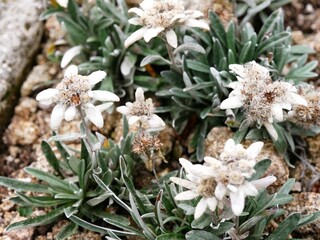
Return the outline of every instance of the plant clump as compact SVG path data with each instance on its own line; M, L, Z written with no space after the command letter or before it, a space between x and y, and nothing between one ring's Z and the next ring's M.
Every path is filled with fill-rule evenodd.
M310 167L304 151L305 138L319 133L319 95L306 80L318 76L313 72L318 61L308 61L308 54L314 52L309 47L292 44L290 29L285 27L281 7L288 1L232 1L234 8L231 14L230 1L207 1L205 7L217 12L189 8L190 1L174 0L146 0L130 8L124 0L79 2L74 0L60 0L51 4L41 15L42 21L54 15L65 29L68 48L62 55L58 43L54 46L56 51L48 57L64 68L64 77L58 84L40 92L36 97L39 103L46 106L55 105L52 110L49 131L53 130L52 137L41 142L41 149L52 171L45 171L36 167L27 167L23 170L38 181L28 182L0 176L0 185L13 189L16 195L11 200L28 212L39 207L48 209L43 215L28 218L8 225L6 231L52 224L62 219L68 221L54 237L59 240L66 239L84 228L114 240L134 238L151 240L158 239L283 239L295 237L298 228L320 219L319 211L306 214L297 211L288 215L282 207L293 200L291 192L296 180L287 178L287 167L284 176L278 176L274 169L283 164L283 159L288 166L292 166L299 160ZM67 125L78 116L80 123L69 132L62 131L60 125L64 119ZM108 116L114 110L122 114L122 120ZM268 160L261 156L263 151L267 152ZM72 143L77 143L82 149L75 149ZM280 179L275 187L276 176ZM275 147L277 155L272 152Z
M259 65L255 62L250 62L244 65L229 65L230 69L237 75L237 81L231 83L227 86L233 89L228 98L221 103L220 108L223 109L230 109L242 107L244 108L244 113L245 119L242 124L247 127L254 123L256 123L259 129L263 125L274 139L278 139L277 133L272 124L274 119L279 122L284 121L283 109L287 110L291 110L293 105L298 105L307 106L307 101L297 93L297 89L290 83L281 81L272 81L268 69Z

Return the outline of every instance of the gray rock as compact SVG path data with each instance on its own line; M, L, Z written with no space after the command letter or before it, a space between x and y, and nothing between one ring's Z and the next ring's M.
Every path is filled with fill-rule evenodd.
M30 96L33 91L34 87L38 84L40 84L46 81L48 81L52 80L52 77L49 72L50 71L50 67L49 64L40 64L42 65L38 65L34 66L32 70L24 82L21 88L21 95L22 97L26 97Z
M305 192L301 193L293 194L294 200L286 205L285 204L284 209L288 211L288 214L295 212L298 212L304 214L310 214L315 213L319 211L320 201L320 195L319 193L309 192ZM305 225L304 225L296 230L295 231L305 238L302 239L307 239L307 237L311 236L312 238L310 239L320 240L320 234L319 236L320 228L320 220L318 220Z
M20 88L25 76L32 64L35 54L39 48L43 30L43 25L39 20L39 16L43 9L45 1L39 0L12 0L8 1L0 1L0 84L0 137L9 121L16 103L17 103Z

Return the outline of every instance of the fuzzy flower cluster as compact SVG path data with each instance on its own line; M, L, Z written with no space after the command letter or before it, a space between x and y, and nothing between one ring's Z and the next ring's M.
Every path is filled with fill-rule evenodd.
M249 126L256 123L258 128L264 126L272 137L276 140L278 139L278 135L272 123L275 121L280 122L284 121L284 114L283 110L291 110L293 105L307 105L307 101L297 93L297 89L290 83L281 81L277 81L273 82L270 76L268 69L258 64L254 60L244 65L232 64L228 67L237 75L237 81L230 83L228 87L232 88L234 90L229 94L228 98L223 101L220 106L221 109L231 109L243 107L244 111L245 119L241 126Z
M115 102L120 100L118 96L108 91L96 90L91 89L106 76L106 73L102 71L96 71L87 76L78 75L78 69L75 65L71 65L66 69L63 80L54 88L51 88L44 90L37 95L36 98L42 105L50 105L53 103L57 104L52 111L50 123L50 127L54 130L58 129L63 119L70 121L74 119L79 111L84 111L87 118L99 128L103 127L103 118L101 112L113 104L109 102ZM94 101L108 102L96 106L92 103Z
M147 169L151 171L153 170L155 162L165 160L161 152L161 148L162 144L158 137L158 133L165 128L165 123L159 116L155 114L155 110L153 102L151 98L145 99L143 90L139 86L135 93L135 102L128 102L123 106L118 107L117 111L126 116L129 125L137 127L137 132L132 143L132 151L140 157L145 163Z
M224 200L229 199L231 204L232 211L235 216L239 216L244 210L246 196L257 196L258 190L266 188L277 179L273 176L269 176L256 180L250 181L249 179L255 171L254 166L257 161L256 159L263 146L263 142L256 142L252 144L246 149L240 144L235 144L234 139L229 139L226 143L223 151L218 159L211 157L204 157L205 165L197 164L193 164L188 160L181 158L179 160L186 172L186 179L171 177L171 181L188 189L188 190L180 193L174 198L177 200L190 200L200 196L201 198L196 207L194 215L197 220L209 207L209 211L214 211L218 207L222 209L224 206Z
M162 154L161 150L162 144L157 134L153 134L143 131L139 131L135 136L133 141L132 144L132 152L138 155L144 162L147 169L147 170L152 171L154 167L154 164L156 164L160 163L165 160Z
M289 111L288 115L288 119L293 122L304 127L316 126L320 126L320 92L315 89L311 87L307 88L307 87L301 89L303 95L307 102L307 106L303 105L295 105L292 110L293 111Z
M135 93L135 99L136 99L133 103L129 102L126 103L125 106L121 106L117 108L117 111L126 116L128 120L129 125L132 125L138 123L140 128L144 129L148 132L159 132L165 128L165 124L163 120L159 116L155 114L155 110L153 102L151 98L145 99L144 95L144 91L139 87Z
M202 29L209 30L208 24L198 19L204 16L200 11L194 10L185 10L184 5L182 0L145 0L140 3L140 8L136 7L129 9L129 13L135 13L138 17L131 18L129 21L130 24L143 26L139 30L135 31L132 35L128 37L124 43L125 47L128 47L135 42L143 38L147 42L161 33L164 35L168 44L175 48L177 47L177 36L173 29L177 25L186 25L186 26L202 28Z

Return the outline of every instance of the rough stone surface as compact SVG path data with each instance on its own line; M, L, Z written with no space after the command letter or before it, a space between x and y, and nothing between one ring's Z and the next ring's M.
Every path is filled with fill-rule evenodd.
M51 112L52 106L46 109L40 110L38 107L38 103L34 98L22 97L15 109L15 115L3 136L3 141L6 145L7 151L0 155L0 165L3 166L0 170L0 175L5 176L10 175L14 177L11 173L18 169L22 169L23 167L28 166L32 161L32 166L39 168L45 171L49 171L50 168L41 150L40 142L47 139L51 136L51 130L49 126ZM70 132L75 132L79 131L79 120L69 122L63 121L63 122L59 131L62 134ZM76 149L79 149L79 142L69 144ZM52 143L54 152L58 152L56 148Z
M35 228L31 227L29 228L28 228L17 230L11 231L5 234L3 239L6 240L31 240L33 239L33 235L35 230ZM17 217L13 219L11 223L16 222L22 221L26 219L25 217L17 216Z
M277 192L288 179L289 177L289 168L283 157L278 154L275 149L272 143L273 142L264 142L264 145L260 153L257 158L257 159L261 160L265 159L269 159L272 161L270 166L267 170L265 174L265 176L273 175L277 178L276 182L275 182L268 188L270 192ZM251 141L250 144L252 143Z
M229 138L232 138L233 134L233 133L230 128L226 127L215 127L211 129L211 130L208 134L206 139L205 140L205 156L210 156L216 158L218 158L222 151L223 151L225 143Z
M56 239L55 236L59 233L61 229L69 223L67 220L63 220L61 221L60 221L53 226L51 231L40 235L35 237L34 239L37 240L52 240ZM67 240L100 240L104 238L99 234L97 233L90 232L84 229L84 231L82 232L78 232L75 234L67 238Z
M304 214L310 214L319 211L320 199L320 195L319 193L307 192L302 192L304 193L293 194L294 198L294 200L288 204L283 207L288 211L288 215L289 214L293 212L298 212ZM295 231L297 232L306 239L305 237L312 236L312 239L316 239L319 240L320 238L319 231L320 233L320 220L316 221L303 226L296 230Z
M317 171L320 172L320 135L316 135L315 137L310 137L306 139L308 145L308 149L310 157L309 159L311 164L315 165Z
M39 131L38 127L34 121L31 121L35 118L33 116L37 109L37 103L34 99L28 98L24 98L21 102L15 109L15 115L11 123L5 132L9 132L5 138L5 142L14 145L26 145L34 143L39 136Z
M33 92L33 91L36 86L52 80L54 78L53 77L50 73L50 66L48 63L44 63L46 64L37 65L34 67L30 73L27 78L23 83L22 87L21 88L21 96L24 97L30 96Z
M44 1L38 0L26 0L22 1L18 0L13 0L9 1L0 1L0 27L1 31L0 40L0 134L2 134L8 121L19 95L19 89L23 80L28 67L32 62L35 54L39 47L43 29L43 25L39 20L39 16L43 8Z
M317 0L292 0L291 4L286 5L284 8L285 17L286 21L285 25L289 25L293 30L301 30L306 33L310 33L319 31L320 29L320 2Z
M296 179L296 182L301 182L301 191L310 191L319 193L320 191L320 162L320 134L315 136L306 138L306 156L300 161L295 164L295 168L291 170L290 175Z

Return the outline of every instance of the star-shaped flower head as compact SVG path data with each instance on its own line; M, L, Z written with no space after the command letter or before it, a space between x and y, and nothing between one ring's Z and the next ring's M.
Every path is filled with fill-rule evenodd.
M188 190L180 193L176 195L175 200L190 200L200 196L202 197L196 207L194 215L195 219L199 218L205 211L206 211L208 207L210 211L214 211L219 204L220 208L223 202L219 202L215 196L215 190L217 184L213 174L211 173L209 168L205 166L198 164L193 164L189 161L183 158L180 158L179 161L184 168L187 174L186 177L188 179L183 179L175 177L170 178L171 181L188 189Z
M99 83L106 75L106 73L102 71L96 71L87 76L78 75L78 69L75 65L71 65L66 69L63 80L54 88L51 88L44 90L37 95L36 98L41 104L48 105L55 103L56 105L53 109L50 122L50 127L54 130L58 129L63 119L70 121L74 119L78 110L84 111L87 118L95 125L100 128L103 127L103 118L100 110L105 109L113 104L109 103L105 103L97 106L93 105L93 101L110 102L115 102L120 100L118 96L108 91L96 90L92 90L95 84Z
M202 28L202 29L209 30L208 24L197 19L203 17L203 13L199 11L193 10L185 10L183 2L180 0L145 0L140 3L140 8L136 7L129 9L129 13L134 13L138 16L131 19L129 21L130 24L143 26L141 28L133 33L128 37L124 43L125 47L128 47L135 42L143 38L147 42L161 33L163 33L167 41L172 47L177 48L177 36L173 29L177 25L186 25L186 26Z
M290 110L294 104L307 105L307 103L305 99L297 93L297 89L290 83L282 81L277 81L273 82L270 76L268 69L258 64L254 60L244 65L232 64L229 66L230 70L237 75L237 81L230 83L229 87L233 89L230 93L227 99L222 102L220 106L221 109L230 109L243 107L244 109L245 120L242 124L246 126L256 123L258 127L264 126L272 137L277 141L278 135L272 124L275 120L279 122L284 120L283 110Z
M250 177L255 173L254 166L257 161L256 159L263 146L263 142L256 142L252 144L246 149L240 144L235 144L234 139L229 139L225 144L224 151L220 154L219 159L208 156L204 158L204 165L197 164L193 164L187 160L182 158L178 159L186 172L186 179L171 177L170 181L189 189L176 195L175 200L190 200L200 196L201 198L195 209L195 218L199 218L208 208L213 211L218 207L222 209L224 201L230 199L232 212L235 216L239 216L243 212L245 205L245 200L246 196L257 196L259 189L265 189L277 179L273 176L268 176L259 180L250 181Z
M133 103L129 102L126 103L126 106L121 106L117 108L117 111L126 116L128 120L129 126L139 122L140 126L149 132L157 132L162 130L165 128L165 124L163 120L159 116L154 113L155 111L153 103L151 98L145 99L144 94L142 88L137 88L135 95L136 100Z
M246 196L255 196L258 194L258 190L265 188L276 180L275 176L270 176L254 181L249 181L249 179L255 171L254 166L257 161L256 159L263 146L263 142L256 142L252 144L246 149L240 144L235 144L234 139L229 139L225 144L224 150L220 155L219 160L211 157L205 157L204 159L207 166L210 167L212 172L217 174L215 178L217 183L215 191L215 195L218 200L222 200L225 195L230 197L232 212L238 217L243 211L245 204L245 200Z

